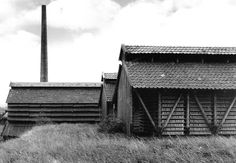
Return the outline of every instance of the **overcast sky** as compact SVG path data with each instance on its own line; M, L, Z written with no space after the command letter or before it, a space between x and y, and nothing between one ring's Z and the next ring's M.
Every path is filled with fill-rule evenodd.
M0 83L0 105L4 105L8 93L10 81L15 82L38 82L40 79L40 42L41 6L42 3L47 3L48 33L49 80L51 82L100 82L102 72L116 72L118 69L118 58L121 44L144 45L166 45L199 46L236 46L236 0L50 0L0 0L0 72L1 76Z

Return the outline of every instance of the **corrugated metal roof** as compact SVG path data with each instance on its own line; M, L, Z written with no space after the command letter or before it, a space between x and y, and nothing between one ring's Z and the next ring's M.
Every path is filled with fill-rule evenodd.
M22 135L24 133L30 130L31 128L32 130L33 124L18 123L14 123L6 122L6 125L3 130L1 135L3 136L18 137Z
M136 88L172 88L195 89L236 89L236 63L214 63L210 64L192 63L150 63L130 62L126 62L125 64L131 85Z
M73 82L75 83L68 82L64 83L52 82L11 82L10 85L10 87L101 87L101 83L91 83L87 82L85 83L77 83Z
M72 104L81 103L99 103L100 87L92 88L85 88L81 87L73 88L67 87L69 88L52 87L54 88L36 87L13 87L10 91L6 102L9 103L36 103L40 104L51 103L55 104L58 103L74 103Z
M102 77L103 79L101 80L105 79L116 80L117 78L117 73L103 73Z

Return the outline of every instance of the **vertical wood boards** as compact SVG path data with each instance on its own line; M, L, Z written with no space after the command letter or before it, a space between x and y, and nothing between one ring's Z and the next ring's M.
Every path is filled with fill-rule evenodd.
M107 114L107 105L106 100L104 87L102 87L102 91L101 94L102 92L101 97L101 105L102 119L106 118Z
M131 133L131 127L130 127L132 123L132 100L131 91L131 87L128 80L127 75L124 69L125 68L122 68L120 78L118 89L118 102L117 106L118 110L118 118L122 120L125 124L126 130L126 132L129 136Z

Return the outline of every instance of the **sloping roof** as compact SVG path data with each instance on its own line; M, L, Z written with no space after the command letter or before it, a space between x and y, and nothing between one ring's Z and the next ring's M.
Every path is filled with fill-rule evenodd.
M76 83L68 82L64 83L52 82L11 82L10 85L10 87L101 87L101 83Z
M102 77L102 81L103 79L116 80L117 78L117 73L103 73Z
M126 62L124 66L125 66L131 85L135 88L172 88L195 89L236 89L236 63L216 63L212 64L190 63L150 63Z
M236 47L200 47L182 46L136 46L122 45L119 59L121 60L122 56L122 55L127 54L196 54L215 55L236 55Z
M5 125L3 130L1 134L1 136L19 137L20 136L25 132L29 131L33 126L33 124L27 124L23 123L25 124L21 123L23 124L17 123L12 123L6 122L6 125Z
M112 101L113 95L115 90L116 84L115 82L111 83L111 82L107 83L104 83L104 86L103 86L105 93L106 101Z
M85 88L81 87L73 88L56 87L51 88L39 87L19 87L21 88L15 87L17 88L13 87L10 91L7 99L7 103L59 103L99 103L100 87L92 88Z

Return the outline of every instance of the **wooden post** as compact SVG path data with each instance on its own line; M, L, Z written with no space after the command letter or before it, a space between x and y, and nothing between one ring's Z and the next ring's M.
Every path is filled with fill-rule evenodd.
M180 94L180 95L176 101L173 108L172 109L163 127L162 128L163 131L164 129L168 124L170 120L170 119L174 112L182 96L182 94Z
M185 134L188 135L189 135L190 123L190 112L189 97L189 93L187 93L186 100L186 121Z
M155 123L152 118L148 110L141 97L136 89L134 89L134 91L136 94L140 102L148 117L155 131L156 131L156 127Z
M216 100L216 95L214 92L213 99L213 122L215 127L217 124L217 111L216 102L217 98Z
M161 98L161 94L162 93L158 92L158 135L161 136L162 132L161 130L162 126L161 122L162 122L161 110L162 110Z
M213 94L213 120L212 133L215 135L217 135L218 133L217 127L218 129L217 124L217 109L216 102L217 100L215 92Z

